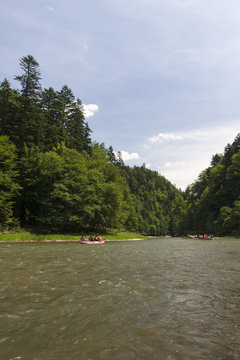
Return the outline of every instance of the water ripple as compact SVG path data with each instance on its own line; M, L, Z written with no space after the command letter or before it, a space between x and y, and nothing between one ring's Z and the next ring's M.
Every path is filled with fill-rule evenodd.
M0 334L1 358L6 359L57 360L97 360L101 359L118 360L138 359L163 360L167 359L178 360L238 360L240 356L240 313L239 309L240 299L239 270L240 246L236 240L206 242L177 239L158 239L142 242L118 243L107 243L102 247L89 247L76 244L14 244L1 246L0 267L1 276L0 285L0 321L1 325Z

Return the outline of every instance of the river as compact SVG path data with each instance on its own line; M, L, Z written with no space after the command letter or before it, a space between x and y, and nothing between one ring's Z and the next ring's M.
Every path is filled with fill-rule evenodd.
M132 359L161 360L240 360L240 240L232 239L205 240L173 238L161 238L142 241L118 242L109 242L102 245L81 245L77 243L56 243L0 244L0 360L128 360Z

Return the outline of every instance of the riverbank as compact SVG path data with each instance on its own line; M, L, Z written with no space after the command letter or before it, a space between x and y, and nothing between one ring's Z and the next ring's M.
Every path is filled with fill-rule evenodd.
M0 243L4 243L9 242L7 243L18 242L24 243L41 242L78 242L81 240L82 234L39 234L33 233L29 231L21 231L23 232L5 233L0 234ZM107 241L128 241L145 240L148 238L143 235L138 233L124 232L110 232L101 236ZM90 236L84 234L87 238Z

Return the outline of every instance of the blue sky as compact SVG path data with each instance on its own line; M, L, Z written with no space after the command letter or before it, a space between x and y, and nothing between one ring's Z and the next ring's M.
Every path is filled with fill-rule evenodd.
M13 80L14 76L20 74L19 59L28 54L33 55L39 63L42 76L42 86L46 88L52 86L57 91L66 83L85 106L86 118L93 132L92 139L104 143L107 147L112 145L115 151L122 151L124 162L131 166L145 164L148 168L158 171L179 188L183 189L194 181L202 170L209 166L213 154L223 153L225 145L232 142L240 130L240 0L67 0L1 0L0 5L0 81L7 77L14 89L19 85Z

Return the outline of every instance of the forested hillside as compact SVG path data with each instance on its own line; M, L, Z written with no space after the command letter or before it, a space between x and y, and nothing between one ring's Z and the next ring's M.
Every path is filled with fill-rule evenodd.
M148 234L155 235L163 234L162 235L170 234L175 235L184 233L184 221L186 210L186 202L183 198L182 193L178 190L167 180L156 172L148 169L144 165L141 167L136 167L132 168L128 167L124 167L131 194L134 196L135 209L137 216L137 230Z
M105 231L109 229L123 229L137 231L150 235L181 235L189 233L212 233L220 235L240 235L240 134L233 143L227 145L223 154L217 154L212 157L211 166L202 172L194 183L188 187L184 193L175 188L168 180L154 171L141 167L133 167L125 166L120 153L116 154L111 146L107 149L104 145L91 141L91 130L85 120L82 102L74 96L70 88L66 84L59 90L41 88L41 76L38 63L33 56L29 55L20 59L21 74L14 77L20 84L20 90L12 89L9 80L4 79L0 85L0 230L9 229L19 226L30 226L43 231L73 232L88 231Z
M190 232L198 233L203 231L220 235L240 235L240 134L238 134L233 143L226 146L223 154L217 154L212 157L211 166L203 171L195 182L186 189L185 196L188 203L188 210L186 220L186 229Z
M143 166L131 168L124 165L120 154L116 156L111 146L107 150L103 144L93 143L90 136L91 131L85 119L81 101L75 98L70 88L65 85L59 90L41 88L41 76L38 63L33 56L29 55L20 59L21 74L14 77L20 84L20 90L13 89L7 79L3 80L0 87L0 230L29 225L43 231L75 232L95 230L104 231L109 228L134 230L153 235L184 233L184 216L186 209L186 203L180 191L156 172L147 169Z

